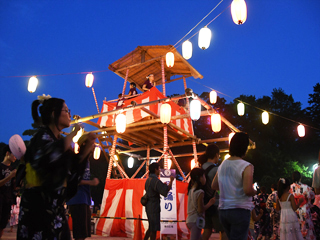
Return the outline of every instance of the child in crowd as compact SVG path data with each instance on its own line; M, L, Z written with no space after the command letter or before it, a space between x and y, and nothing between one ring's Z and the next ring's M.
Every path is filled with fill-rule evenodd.
M116 105L116 109L118 109L122 108L122 107L124 104L124 99L122 95L122 94L121 92L118 96L118 100Z
M129 96L133 96L137 94L136 85L133 81L131 84L130 82L130 89L128 95Z
M249 239L256 239L255 232L254 233L254 228L255 222L259 221L263 215L263 211L261 208L258 215L256 215L256 210L254 209L252 209L251 213L251 217L249 227L249 232L250 234L249 237L251 234L251 238ZM253 203L254 205L254 202Z
M284 178L280 178L278 182L278 196L276 208L277 212L281 210L280 219L280 240L303 240L303 237L301 233L300 226L296 213L294 212L299 206L303 200L301 197L299 200L298 205L296 205L293 195L289 192L290 188L290 184L289 180Z
M200 220L197 218L202 217L204 221L205 214L205 210L214 204L216 198L211 198L209 202L204 206L204 190L202 189L206 183L205 171L201 168L194 168L190 173L191 180L188 186L188 202L187 211L188 215L186 221L187 226L191 232L190 240L196 240L201 239L201 232L204 225L203 223L202 229L197 222Z
M13 232L13 226L17 225L18 223L18 218L20 206L20 198L18 195L16 198L16 204L11 206L11 211L10 222L9 220L10 224L10 228L9 232Z

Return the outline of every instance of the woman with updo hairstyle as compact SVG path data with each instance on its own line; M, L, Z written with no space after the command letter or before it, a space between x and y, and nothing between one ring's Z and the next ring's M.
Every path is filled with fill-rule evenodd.
M25 154L24 159L26 167L25 188L22 194L20 208L18 229L17 230L17 239L43 239L70 240L71 238L64 207L64 203L76 193L77 187L85 168L85 161L83 161L94 148L95 135L91 133L87 134L86 143L79 153L75 154L71 147L72 138L76 135L80 128L77 124L68 136L64 137L60 134L62 130L69 127L71 122L70 110L63 99L55 98L43 95L38 97L32 104L32 117L39 128L32 138Z
M294 197L297 203L299 199L303 199L303 201L299 207L296 211L301 229L302 236L307 240L312 239L316 239L315 234L314 226L311 215L312 201L315 197L315 195L313 191L312 192L312 188L305 184L301 183L301 176L300 172L297 171L293 172L292 177L293 182L290 187L290 192Z

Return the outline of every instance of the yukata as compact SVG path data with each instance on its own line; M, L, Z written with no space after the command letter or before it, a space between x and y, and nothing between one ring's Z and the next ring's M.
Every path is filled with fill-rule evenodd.
M274 204L276 204L277 200L277 191L273 191L268 197L266 204L266 208L270 214L271 225L272 231L272 235L271 239L274 240L279 240L279 234L280 216L280 212L275 209Z
M258 196L260 204L260 209L264 210L263 211L263 214L260 220L259 219L260 229L260 236L266 236L270 237L271 236L270 219L270 215L266 208L266 203L268 198L268 194L264 193L259 193Z
M50 240L70 240L71 238L66 216L64 205L67 199L71 198L76 192L79 181L85 167L82 161L79 165L79 157L70 150L65 151L64 142L62 138L57 139L49 128L40 128L36 134L32 138L25 154L26 174L26 185L21 197L19 218L19 222L17 232L17 240L28 239L39 240L43 239Z
M303 198L304 200L300 206L296 211L300 225L303 238L307 240L313 240L317 238L315 238L314 227L311 215L311 211L310 211L312 206L311 201L315 196L313 190L312 192L312 188L307 185L300 182L299 183L295 183L291 184L290 188L290 192L294 195L295 199Z
M169 187L164 183L157 178L159 177L155 175L157 174L150 174L149 177L146 182L145 185L146 192L148 199L147 203L145 207L149 225L149 230L152 231L160 231L160 210L161 212L160 205L160 194L165 197L167 196L169 191L170 191Z

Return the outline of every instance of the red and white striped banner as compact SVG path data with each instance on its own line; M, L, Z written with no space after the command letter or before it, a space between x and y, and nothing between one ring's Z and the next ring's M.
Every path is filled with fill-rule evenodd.
M103 218L104 217L113 217L136 218L140 215L142 219L147 219L145 207L141 205L140 200L144 193L146 179L107 179L105 186L100 213L101 218L98 221L96 225L96 234L98 235L114 237L122 237L133 238L135 230L136 222L139 220L121 219L113 219ZM186 220L187 214L187 191L188 183L176 181L177 211L177 220ZM178 239L184 238L189 239L189 232L185 222L178 222ZM142 221L142 227L143 237L148 227L148 221Z
M132 101L134 101L138 104L146 103L157 100L165 98L161 92L155 87L154 87L147 91L142 94L132 98L125 100L122 107L126 107L131 104ZM127 124L138 121L150 115L140 109L136 109L125 112ZM186 131L192 134L192 123L190 118L181 119L173 120L171 122ZM109 115L98 118L98 124L103 127L104 126L109 127L115 125L114 121L115 115ZM185 110L174 102L172 101L167 102L171 105L171 116L186 114ZM108 102L104 101L102 107L101 112L107 112L116 109L116 102ZM160 116L160 109L161 103L152 105L144 107L145 108Z

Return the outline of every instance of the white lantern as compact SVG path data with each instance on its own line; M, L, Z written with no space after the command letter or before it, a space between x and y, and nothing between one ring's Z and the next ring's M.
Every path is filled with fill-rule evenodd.
M199 100L195 99L193 99L190 104L190 116L192 120L198 120L200 118L201 112L201 104Z
M118 161L119 160L118 155L114 155L114 161Z
M89 88L92 87L94 79L94 77L92 73L88 73L86 76L85 85L87 85L85 86Z
M30 78L28 82L28 91L31 93L35 92L38 85L38 79L34 76Z
M117 115L116 118L115 123L116 121L116 131L119 133L124 133L126 129L126 116L122 113L121 113Z
M170 159L168 159L168 169L170 169L172 165L172 160Z
M210 92L210 94L209 99L210 97L210 102L211 104L215 104L217 100L217 92L213 90Z
M134 162L134 159L131 155L128 159L128 168L132 169L131 168L133 167Z
M77 143L80 138L83 134L84 132L84 128L80 128L80 129L77 133L72 139L74 143Z
M262 123L266 125L267 123L268 125L269 120L269 116L268 112L264 111L262 114Z
M247 17L247 8L246 4L244 0L233 0L233 1L231 5L231 12L232 18L235 24L240 25L244 23L246 21Z
M298 133L299 137L304 137L305 135L305 128L301 123L297 128Z
M160 112L160 119L162 123L167 124L170 122L171 118L171 105L167 103L165 103L161 105Z
M224 158L225 161L227 159L231 156L228 154L226 154Z
M77 154L79 153L79 148L80 148L77 142L76 144L75 142L74 147L74 153Z
M173 67L174 65L174 54L172 52L168 52L166 55L166 63L167 67Z
M100 157L101 150L99 146L96 146L94 149L93 158L96 160L98 160Z
M211 123L212 131L215 132L219 132L221 129L221 118L220 114L212 114L211 117Z
M191 58L192 56L192 43L188 40L187 40L183 42L182 47L182 53L183 57L187 60Z
M212 36L211 31L209 28L205 27L204 27L200 30L198 40L198 45L201 49L205 50L206 49L210 46L211 36Z
M191 162L191 170L195 167L196 163L195 165L195 159L192 159Z
M239 116L243 116L245 111L245 107L243 103L241 101L239 104L238 102L237 108L238 114Z
M232 138L235 134L235 132L231 132L229 135L229 145L230 143Z

